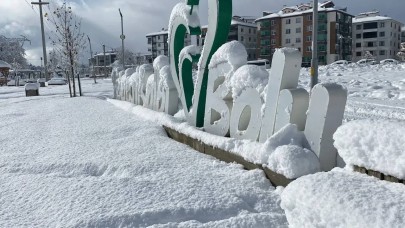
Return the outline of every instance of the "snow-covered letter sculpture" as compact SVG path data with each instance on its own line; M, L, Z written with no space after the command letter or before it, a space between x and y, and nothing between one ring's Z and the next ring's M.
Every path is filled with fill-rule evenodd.
M305 89L298 88L298 80L302 58L298 49L286 48L278 49L274 52L270 73L258 66L247 65L247 53L245 47L237 41L226 43L232 19L232 0L208 0L208 28L203 49L193 45L185 47L185 34L196 35L202 34L198 12L199 0L185 0L176 5L171 14L169 25L169 57L160 56L155 59L153 66L146 64L134 69L119 72L113 71L114 96L148 108L173 115L178 111L178 100L180 102L187 121L195 127L204 127L204 131L220 136L229 136L235 138L264 142L276 132L291 123L296 125L299 130L304 132L310 149L318 156L322 170L327 171L336 166L337 151L333 146L332 136L342 122L347 96L347 92L342 86L334 84L319 84L312 89L310 96ZM197 64L198 70L193 74L194 65Z

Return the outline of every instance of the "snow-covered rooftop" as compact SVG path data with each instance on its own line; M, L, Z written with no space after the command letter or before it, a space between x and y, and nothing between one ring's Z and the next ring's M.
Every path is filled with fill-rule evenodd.
M7 68L11 69L12 68L11 65L4 61L0 60L0 68Z
M162 30L164 31L155 32L146 34L146 37L152 36L163 35L168 35L168 30Z
M274 18L279 18L295 16L313 12L312 6L309 4L304 4L297 6L285 7L281 10L279 12L273 13L270 14L256 19L256 22L267 19ZM318 5L318 11L322 12L339 11L346 13L345 11L335 6L333 2L331 1L326 1L328 2L320 3ZM295 11L293 12L283 12L287 9L290 9ZM305 9L305 7L310 7L312 8L306 10L302 10L300 9Z
M353 23L358 23L374 21L375 21L392 20L392 18L384 16L379 16L380 15L376 16L373 16L357 18L353 18Z

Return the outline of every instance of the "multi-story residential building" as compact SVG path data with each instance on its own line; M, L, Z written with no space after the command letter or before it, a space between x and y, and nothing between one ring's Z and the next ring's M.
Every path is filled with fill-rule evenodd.
M168 30L161 30L163 31L147 34L146 36L148 44L148 52L150 52L153 60L158 56L160 55L164 55L168 56L169 52L168 39ZM191 44L191 37L187 34L185 38L185 44L183 45L187 46Z
M401 29L401 43L404 43L405 41L405 27L404 25Z
M263 12L263 17L256 19L259 31L258 40L259 50L257 54L261 59L267 59L271 61L276 48L287 47L297 48L302 54L303 58L302 60L303 66L310 66L312 55L312 41L313 7L311 4L302 4L297 6L285 7L280 11L276 13ZM347 8L339 8L331 1L327 1L319 4L318 29L318 47L319 65L329 64L339 59L351 60L352 50L352 42L351 38L352 30L352 16L346 12Z
M366 54L371 54L374 59L378 61L389 58L395 58L400 49L401 37L401 28L403 24L389 17L384 16L380 16L379 11L369 12L360 14L353 19L353 61L357 61L364 58Z
M228 36L228 41L238 41L242 43L245 47L248 55L248 60L255 60L258 58L257 53L257 25L255 24L253 19L249 19L243 18L239 16L233 16L231 23L231 27ZM208 26L202 26L202 34L197 40L197 45L204 45Z
M107 75L110 75L112 70L112 68L111 64L114 63L117 58L117 52L113 50L109 51L106 51L105 53L105 57L103 52L94 55L92 60L89 59L89 62L91 67L91 63L90 61L93 61L94 67L94 74L97 76L104 76L107 72ZM104 63L105 60L105 65Z

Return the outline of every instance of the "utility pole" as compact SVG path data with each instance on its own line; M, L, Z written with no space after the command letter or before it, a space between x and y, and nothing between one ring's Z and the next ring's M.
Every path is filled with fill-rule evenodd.
M91 70L91 75L92 75L94 79L94 82L96 85L97 81L96 83L96 78L94 74L94 67L93 58L93 54L91 45L91 41L88 35L87 36L89 42L90 50L90 54Z
M311 88L313 88L318 82L318 0L314 0L313 3L313 19L312 38L312 52L311 71Z
M105 78L107 78L106 63L106 58L105 49L105 45L103 45L103 52L104 66L104 72Z
M125 58L124 49L125 51L124 46L124 41L125 37L123 29L123 16L120 9L119 8L119 12L121 17L121 27L122 33L120 37L122 41L122 60L123 70L125 70L125 60L124 56Z
M35 5L39 5L40 17L41 28L42 38L43 53L44 63L44 70L46 82L48 79L47 60L46 46L45 39L44 25L43 20L42 6L45 5L49 4L49 2L41 2L41 0L38 0L38 2L31 2L31 4Z

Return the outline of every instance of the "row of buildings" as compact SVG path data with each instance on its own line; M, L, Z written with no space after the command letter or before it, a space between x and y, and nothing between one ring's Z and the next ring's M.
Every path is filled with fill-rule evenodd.
M377 61L389 58L396 58L401 46L401 42L405 42L405 28L402 23L389 17L380 15L378 11L359 14L355 17L347 12L347 7L338 7L331 0L319 4L318 29L319 64L329 64L338 60L356 61L365 58L366 54L371 54ZM295 6L285 7L278 12L263 12L263 16L254 20L235 16L233 17L230 31L227 40L238 40L246 47L248 54L248 60L264 59L271 60L276 48L287 47L297 48L302 53L304 66L310 66L312 53L313 7L310 3ZM158 32L147 34L148 50L151 60L160 55L168 55L168 30L163 30ZM192 37L186 36L185 45L196 44L202 46L204 44L207 27L203 25L202 34L193 41Z

